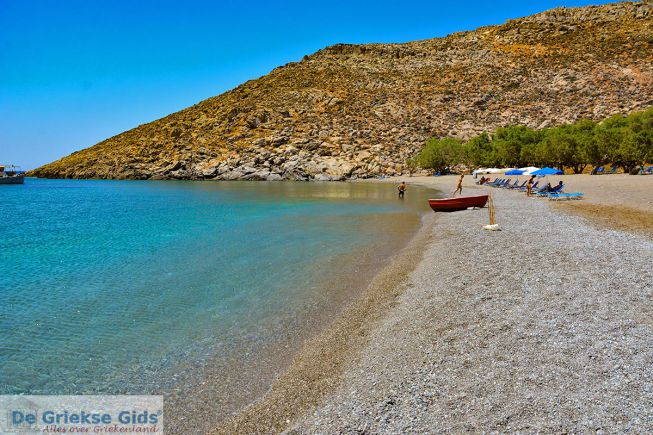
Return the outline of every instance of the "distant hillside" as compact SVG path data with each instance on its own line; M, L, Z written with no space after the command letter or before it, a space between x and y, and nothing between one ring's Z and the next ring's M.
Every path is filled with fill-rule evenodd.
M603 119L614 113L626 113L653 105L653 5L649 2L629 2L593 7L556 9L506 23L440 38L401 44L335 45L276 69L269 74L186 109L118 135L31 172L40 177L167 179L293 179L363 177L404 172L406 160L417 152L429 136L452 136L464 138L508 124L521 124L535 128L571 122L579 118Z

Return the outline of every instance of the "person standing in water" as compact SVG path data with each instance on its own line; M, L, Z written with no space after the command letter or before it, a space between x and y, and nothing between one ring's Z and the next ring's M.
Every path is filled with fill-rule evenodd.
M404 197L405 192L407 188L407 186L405 182L403 180L398 187L398 194L400 199L403 199Z
M454 191L452 196L455 196L456 193L460 193L462 196L463 185L462 187L464 176L464 174L461 174L457 184L456 190Z

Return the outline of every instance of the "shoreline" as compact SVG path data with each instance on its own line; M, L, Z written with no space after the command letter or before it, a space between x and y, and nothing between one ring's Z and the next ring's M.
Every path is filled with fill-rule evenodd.
M251 433L288 431L292 433L355 431L403 432L413 430L428 430L439 426L433 421L417 429L404 420L416 421L414 409L435 401L431 392L421 399L424 403L412 403L400 413L393 409L398 391L409 380L415 383L434 377L433 373L422 373L421 379L411 379L410 370L402 365L406 358L401 352L409 353L429 347L429 342L423 342L423 334L446 334L446 329L469 328L469 324L433 327L437 317L417 329L411 318L419 308L420 299L428 305L438 285L421 283L421 293L413 301L412 310L406 308L414 290L416 276L436 267L440 279L456 287L458 281L469 284L473 277L465 278L464 268L458 273L439 269L446 260L465 262L457 255L437 260L434 247L445 250L457 242L454 214L445 215L429 214L424 217L420 230L402 252L401 257L394 260L376 276L366 291L342 315L333 325L305 345L286 373L279 377L268 393L233 418L224 422L211 433ZM526 426L512 426L494 415L481 413L465 425L445 426L452 430L483 430L490 428L501 430L536 428L553 429L549 422L537 415L537 409L527 407L523 416ZM533 199L530 203L550 218L577 227L577 231L599 237L603 233L596 228L597 221L579 218L563 204L549 206L548 201ZM455 181L455 177L417 179L405 177L380 181L394 183L404 178L412 185L441 190L443 194ZM641 306L620 328L632 328L633 322L650 333L652 324L645 320L650 307ZM499 193L499 221L503 223L507 218L501 203L505 201L530 207L528 200L515 192ZM641 240L648 235L626 223L627 234L612 230L606 234L617 240ZM402 321L405 328L419 338L412 348L406 347L413 337L405 335L400 341L391 337ZM487 211L469 211L462 215L479 225L487 223ZM566 409L568 424L554 427L586 428L572 410ZM447 297L437 296L443 306L452 308L450 298L459 298L458 294L448 292ZM495 190L471 185L472 177L466 177L465 188L477 191ZM514 389L506 379L506 368L494 375L502 382L507 382L504 388ZM425 355L420 355L418 361L436 357L440 349L433 349ZM542 397L540 404L550 410L552 397ZM640 204L632 209L644 214L649 204ZM531 278L538 268L527 267L523 274ZM583 412L596 419L597 411L587 407ZM494 396L495 408L509 406ZM487 239L503 233L489 234L481 231L479 237ZM552 395L563 402L564 388ZM393 375L403 380L388 386L388 381ZM462 423L471 410L456 414ZM599 415L607 426L614 427L614 422ZM619 222L603 222L613 229ZM581 401L586 392L582 391L574 400ZM647 413L640 406L631 413ZM500 324L508 324L516 319L505 318ZM636 339L645 341L646 334L639 334ZM551 421L564 422L559 414ZM616 404L623 413L627 412L621 404ZM618 323L618 315L608 319ZM470 296L477 304L478 295ZM384 364L380 357L391 361ZM646 282L646 275L638 283ZM648 370L638 366L639 372ZM483 325L490 329L496 325ZM644 349L652 343L645 342ZM582 385L572 387L582 390ZM503 351L512 351L504 346ZM403 422L398 427L396 420Z
M171 417L166 420L166 428L175 433L206 433L217 427L263 396L279 376L287 371L293 357L305 344L331 325L336 317L348 306L356 301L379 270L386 266L395 250L402 250L415 235L421 226L422 211L413 203L402 203L399 207L368 214L364 221L357 218L358 232L372 234L373 238L364 243L356 243L353 250L338 255L327 262L315 263L315 266L331 274L314 273L310 281L303 284L319 291L311 303L305 303L292 317L280 318L271 325L277 333L273 341L258 340L255 345L235 350L232 357L223 358L222 354L210 358L200 366L189 365L182 374L176 377L174 388L167 391L166 406ZM353 193L347 189L354 202L361 194L387 202L387 193L377 198L378 191L387 191L386 186L352 186ZM390 195L391 202L396 203L396 195ZM323 196L330 191L319 190Z
M653 427L653 413L649 407L653 397L653 329L651 301L653 297L653 243L642 234L599 229L592 222L549 206L548 201L501 189L475 187L476 191L493 191L501 233L480 230L487 222L487 211L470 210L439 216L423 258L403 285L405 289L386 315L375 324L357 362L343 374L342 385L316 408L291 425L288 433L346 433L507 432L650 431ZM413 184L441 185L455 182L454 176L432 182L415 180Z
M221 426L261 399L276 381L292 367L294 358L305 346L331 327L334 322L349 307L357 302L375 276L387 266L394 249L402 251L418 232L422 225L421 212L411 209L403 214L401 229L395 227L390 242L382 246L359 246L358 250L337 258L332 263L321 265L326 269L342 273L327 279L313 281L314 287L322 289L324 300L316 300L314 305L307 306L291 318L282 321L289 329L275 341L261 343L256 347L247 348L246 357L241 349L231 357L216 356L199 368L187 373L185 378L179 378L175 388L166 399L166 405L175 417L167 419L166 428L176 433L209 433L213 428ZM363 224L382 231L384 227L393 223L388 216L382 214ZM188 418L183 415L197 413L202 418Z
M307 338L315 336L328 326L344 307L357 300L378 271L389 263L393 255L405 247L421 227L423 211L412 201L398 202L393 188L382 186L292 183L296 186L271 183L266 185L255 184L263 190L280 188L302 206L302 213L284 215L293 237L287 238L285 232L265 245L255 244L244 247L251 251L252 246L271 246L271 251L254 251L263 254L271 252L283 263L290 264L288 275L296 285L284 284L282 292L275 288L270 299L263 295L254 306L264 307L262 311L246 309L251 321L261 327L241 329L234 321L234 330L246 332L237 334L226 328L218 330L213 323L201 329L215 336L215 340L195 340L187 346L178 346L176 352L167 352L152 364L146 358L143 365L106 378L120 385L127 385L122 393L164 394L166 403L166 428L173 433L203 433L215 427L221 419L229 416L264 393ZM339 198L350 198L352 203L360 203L360 207L338 209L337 204L343 204ZM201 250L202 246L185 244L191 251L205 257L213 252ZM303 208L309 202L323 203L332 210L309 208L308 213ZM184 308L173 302L171 318L175 321ZM308 233L300 229L308 215L308 220L317 219ZM278 228L274 222L272 226L257 226L261 234ZM151 249L145 258L158 260L159 249ZM185 218L173 219L184 226L182 234L186 235ZM266 314L265 310L275 315L259 318L259 313ZM108 181L111 190L121 185ZM134 267L147 273L149 267ZM211 270L216 270L216 263L210 263ZM270 213L262 213L269 222ZM292 244L303 239L308 243ZM278 240L287 245L281 249ZM207 291L201 295L216 296ZM204 192L207 183L199 187ZM189 233L193 239L199 234ZM184 256L182 260L196 257Z
M232 417L222 422L210 433L216 434L281 432L293 422L315 407L339 386L342 373L355 362L359 350L363 348L373 325L393 306L395 300L402 292L402 284L418 263L430 238L431 229L436 219L434 215L425 213L416 232L399 253L374 275L362 293L355 297L336 318L331 325L327 325L318 335L306 341L294 358L287 370L280 375L265 394Z

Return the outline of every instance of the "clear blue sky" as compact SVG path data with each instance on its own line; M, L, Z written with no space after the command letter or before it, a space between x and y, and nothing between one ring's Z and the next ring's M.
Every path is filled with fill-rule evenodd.
M607 2L600 1L564 0L369 1L258 1L78 0L0 0L0 162L18 164L30 169L94 144L108 137L163 116L230 89L245 81L268 73L271 69L335 43L401 42L443 36L455 31L471 29L542 11L557 6L577 6Z

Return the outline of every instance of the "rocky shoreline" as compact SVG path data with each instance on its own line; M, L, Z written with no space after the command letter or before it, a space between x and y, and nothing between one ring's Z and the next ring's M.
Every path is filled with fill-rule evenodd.
M229 158L216 166L210 166L201 170L200 174L178 168L160 175L154 175L151 179L163 179L167 178L184 179L210 179L215 180L278 181L282 180L303 181L342 181L348 179L367 178L366 174L360 171L361 167L354 162L336 158L326 158L318 161L312 160L306 151L301 151L293 146L289 146L270 151L263 149L259 151L254 155Z

